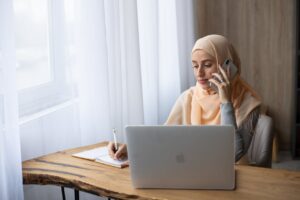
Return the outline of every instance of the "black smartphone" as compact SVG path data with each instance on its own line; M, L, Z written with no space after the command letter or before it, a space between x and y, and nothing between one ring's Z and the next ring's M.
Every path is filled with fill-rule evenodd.
M232 80L236 75L238 71L238 69L231 59L226 59L222 65L221 67L225 70L226 74L229 68L230 75L229 79ZM210 87L214 90L218 92L218 88L214 83L210 82Z

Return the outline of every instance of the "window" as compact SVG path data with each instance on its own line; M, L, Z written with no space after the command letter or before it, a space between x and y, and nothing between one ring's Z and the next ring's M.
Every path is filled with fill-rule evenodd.
M49 36L48 31L49 25L47 0L41 0L37 1L33 0L24 1L20 0L14 0L15 22L15 33L16 45L17 67L17 86L19 90L28 88L46 83L51 81L51 77L52 73L49 61Z
M71 97L71 91L69 82L66 76L66 67L67 63L66 56L65 28L64 1L38 0L14 0L15 33L17 68L17 84L19 96L19 103L20 117L30 114L60 103L67 100Z

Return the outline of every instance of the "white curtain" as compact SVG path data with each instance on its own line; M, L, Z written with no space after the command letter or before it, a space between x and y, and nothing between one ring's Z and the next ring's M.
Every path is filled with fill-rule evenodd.
M77 61L76 68L81 76L77 76L80 116L81 131L85 133L81 136L83 144L106 139L111 138L111 130L114 126L121 133L125 124L142 124L144 120L143 117L143 108L141 82L141 75L139 52L138 36L136 10L136 1L107 1L89 1L88 5L85 1L80 1L75 6L75 14L79 23L75 25L75 42L76 54L75 58ZM105 134L99 134L100 131ZM122 136L120 133L120 140Z
M16 80L16 68L14 44L12 1L0 0L0 25L1 29L0 34L0 199L6 200L10 199L23 200L23 194L22 179L21 164L20 139L19 134L17 101Z
M78 75L77 80L79 88L78 92L80 101L80 117L81 131L85 133L82 137L83 144L87 144L92 142L111 138L111 129L114 127L122 133L125 125L132 124L163 124L166 119L175 100L182 91L194 84L190 61L190 53L194 40L192 1L175 1L171 0L157 1L150 0L146 1L127 0L123 1L114 0L96 1L78 1L74 9L79 23L75 25L75 46L78 45L76 49L76 67ZM118 137L123 140L121 133ZM105 133L100 136L99 132Z
M195 84L194 79L192 74L190 56L191 49L195 39L194 32L193 1L174 0L154 1L149 0L147 1L137 1L138 13L138 25L141 63L140 64L142 75L142 85L144 109L144 114L145 124L160 124L164 123L176 98L179 94L190 86Z
M112 139L111 128L117 128L119 141L124 142L123 134L124 126L131 124L163 124L167 117L176 99L182 91L195 84L190 61L190 51L195 40L194 33L193 0L140 0L65 0L64 4L53 1L62 6L61 10L66 10L65 17L73 19L72 26L65 26L66 33L58 43L65 42L64 47L60 50L64 55L59 56L68 67L66 75L73 88L73 97L68 101L30 116L26 116L18 120L16 96L17 91L14 82L13 34L9 34L12 22L11 1L0 0L1 54L1 81L7 81L7 85L1 83L1 91L3 105L0 109L5 116L5 132L1 127L0 144L0 171L1 195L18 195L7 199L22 199L22 188L21 167L20 156L25 160L61 150L95 143ZM60 187L24 185L24 199L60 199ZM88 199L99 198L81 193L81 199ZM72 198L73 192L67 189L67 198ZM11 193L15 189L17 184L18 192ZM3 72L6 78L2 80ZM19 143L21 141L21 155ZM17 134L20 127L20 136Z

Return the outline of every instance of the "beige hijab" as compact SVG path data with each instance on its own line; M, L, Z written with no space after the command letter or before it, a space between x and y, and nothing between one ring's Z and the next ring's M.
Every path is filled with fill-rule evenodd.
M252 110L261 104L259 96L256 93L246 82L241 79L240 75L241 69L240 64L240 60L233 46L228 41L226 38L220 35L209 35L198 40L197 40L192 50L192 53L198 50L203 50L215 58L218 65L223 63L227 58L231 59L238 68L238 74L232 81L232 100L235 111L237 125L240 126L241 124ZM176 103L172 110L166 123L167 124L186 124L199 125L220 124L220 119L221 115L220 110L220 102L218 94L210 89L206 90L202 89L200 85L197 84L185 92Z

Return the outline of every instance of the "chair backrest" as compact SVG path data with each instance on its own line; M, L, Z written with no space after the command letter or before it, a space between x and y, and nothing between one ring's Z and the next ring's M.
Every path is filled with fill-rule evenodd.
M273 122L272 118L266 115L262 114L260 114L252 140L247 153L248 154L249 164L252 165L263 167L271 167L272 163L272 144L274 135L273 126Z

